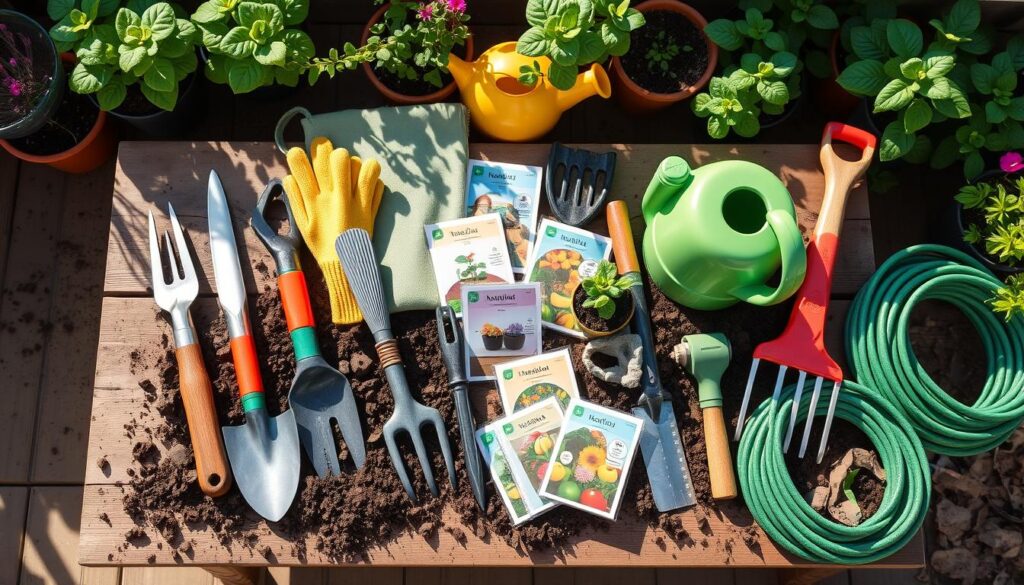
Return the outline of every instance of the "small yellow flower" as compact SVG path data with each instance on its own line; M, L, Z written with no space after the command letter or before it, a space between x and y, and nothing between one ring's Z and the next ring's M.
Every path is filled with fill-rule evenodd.
M606 456L605 450L599 447L593 446L587 446L579 453L579 465L588 468L591 472L596 472L598 468L605 464Z

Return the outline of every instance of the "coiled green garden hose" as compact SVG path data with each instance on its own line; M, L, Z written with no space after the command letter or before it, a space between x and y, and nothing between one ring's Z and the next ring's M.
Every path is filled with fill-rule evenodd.
M1005 322L994 314L987 302L1003 284L975 259L955 249L934 245L918 245L893 254L870 278L854 299L846 321L846 352L856 379L879 392L894 404L910 421L927 450L945 455L966 456L991 450L1004 441L1024 420L1024 322L1016 320ZM987 378L980 395L973 405L962 404L936 384L923 368L912 351L908 329L909 319L916 305L927 299L946 301L961 310L978 331L987 355Z
M757 522L775 543L803 558L815 562L850 565L869 563L890 555L902 548L917 532L927 514L930 492L930 477L924 449L909 421L890 403L874 391L846 380L839 395L835 415L860 428L874 444L886 473L886 481L883 499L877 511L858 526L849 527L823 517L809 505L790 479L782 449L783 435L788 425L795 384L784 389L778 401L768 399L761 403L748 421L739 445L738 474L744 499ZM806 418L812 392L809 382L801 396L798 416L801 421ZM816 416L824 416L827 411L827 399L816 407Z

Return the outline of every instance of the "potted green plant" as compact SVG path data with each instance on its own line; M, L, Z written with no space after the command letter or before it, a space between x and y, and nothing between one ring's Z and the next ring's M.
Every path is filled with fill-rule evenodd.
M506 349L513 350L519 350L523 348L525 341L525 333L523 325L521 323L515 322L516 323L511 323L503 330L503 344Z
M954 198L960 237L965 248L993 271L1005 274L1024 273L1024 176L1013 177L1000 172L996 172L987 178L963 186Z
M137 2L119 8L119 2L101 2L97 0L49 0L48 10L57 23L49 32L59 48L74 52L77 62L69 77L69 87L73 92L92 97L100 108L151 135L166 136L175 134L188 125L189 117L203 101L193 96L197 58L195 47L199 35L197 29L189 20L177 17L174 6L166 2L147 3ZM128 6L145 7L140 14Z
M689 5L673 0L648 0L635 7L645 18L644 28L634 32L630 50L625 55L612 57L610 72L616 98L628 109L634 111L651 111L663 108L690 97L706 85L717 65L718 48L703 32L708 23L702 15Z
M503 337L503 329L500 327L491 323L485 323L481 328L480 333L483 343L485 349L489 351L494 351L502 349Z
M114 141L105 123L105 114L94 107L86 98L65 92L64 64L46 30L29 17L13 11L0 10L0 146L15 157L28 162L46 164L67 172L88 172L108 160L113 153ZM68 63L74 65L73 56L68 56Z
M190 18L200 32L202 46L207 55L204 71L207 78L217 84L228 85L234 94L245 94L273 86L296 88L308 62L315 54L315 46L308 34L298 28L308 17L309 0L261 0L257 1L219 0L207 0L199 5Z
M808 68L816 78L812 92L819 110L834 118L846 118L861 102L861 98L850 94L837 83L837 79L843 69L856 59L852 46L852 32L854 28L866 26L877 20L897 18L897 5L889 0L856 0L834 6L840 21L840 28L833 31L825 49L825 55L821 56L821 50L817 46L808 54L807 61ZM813 44L818 45L817 36Z
M615 263L602 260L598 265L593 275L583 278L572 294L572 313L576 321L587 336L592 338L610 335L622 330L632 318L634 311L634 305L630 288L635 283L637 276L633 273L619 276Z
M755 137L762 129L761 114L765 113L776 116L782 116L793 97L790 80L796 68L797 58L792 53L780 52L772 55L766 62L757 53L748 53L741 57L740 66L732 70L728 76L711 78L708 93L698 94L692 103L694 113L707 120L707 130L710 137L718 139L725 138L731 131L744 138Z

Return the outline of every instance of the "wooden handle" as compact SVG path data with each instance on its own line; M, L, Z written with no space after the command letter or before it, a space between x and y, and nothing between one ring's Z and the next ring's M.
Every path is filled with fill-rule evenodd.
M640 273L627 205L622 199L607 203L606 212L609 234L612 240L615 261L619 274L626 274L631 272Z
M179 374L180 390L194 451L198 482L203 492L213 498L225 494L231 486L232 478L217 419L213 396L213 389L203 361L200 346L196 343L175 349Z
M871 163L875 151L876 137L863 130L836 122L830 122L825 126L820 149L820 158L826 181L824 197L814 231L815 241L825 234L839 235L843 220L846 201L855 184L863 175ZM848 160L836 154L833 146L833 142L844 142L862 150L858 160Z
M704 430L710 480L713 498L717 500L734 499L738 494L735 476L723 412L720 406L703 408Z

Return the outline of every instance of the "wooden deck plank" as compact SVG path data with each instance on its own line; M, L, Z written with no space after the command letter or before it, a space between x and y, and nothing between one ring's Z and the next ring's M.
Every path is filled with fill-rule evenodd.
M29 487L6 486L0 488L0 583L16 583L18 579L24 536L24 529L26 522Z
M266 571L267 575L263 582L263 585L326 585L327 581L327 573L330 569L316 568L300 568L278 567L270 567ZM343 569L333 569L336 570L345 570Z
M57 258L51 251L56 249L65 197L65 175L41 165L25 165L18 176L18 203L15 208L6 273L0 296L0 370L5 372L5 408L0 420L0 478L2 483L25 483L29 480L34 431L45 347L50 330L49 319Z
M691 583L703 585L733 585L735 571L725 567L718 568L682 569L658 569L656 573L657 585L681 585L685 583ZM774 571L758 570L762 574L770 574Z
M184 584L193 585L220 585L209 572L197 567L127 567L122 570L121 585L180 585Z
M460 568L420 568L405 568L405 585L531 585L535 583L533 569L527 568L486 568L482 567ZM565 575L572 570L561 570L560 574Z
M777 585L778 579L777 571L768 571L753 569L738 569L734 571L734 585Z
M883 570L861 569L853 569L849 571L850 577L850 585L917 585L922 582L918 579L919 569L905 570L893 569Z
M44 347L44 364L37 411L31 481L37 484L79 484L83 481L92 402L91 389L95 374L95 356L102 305L103 283L114 165L111 161L99 169L68 182L56 262L52 295L55 300L51 308L49 320L53 325L53 331Z
M347 567L326 572L326 585L403 585L405 578L403 569L398 567L377 568L361 567Z
M18 173L20 167L18 159L5 155L0 157L0 283L4 283L4 276L12 233L11 229L16 202Z

